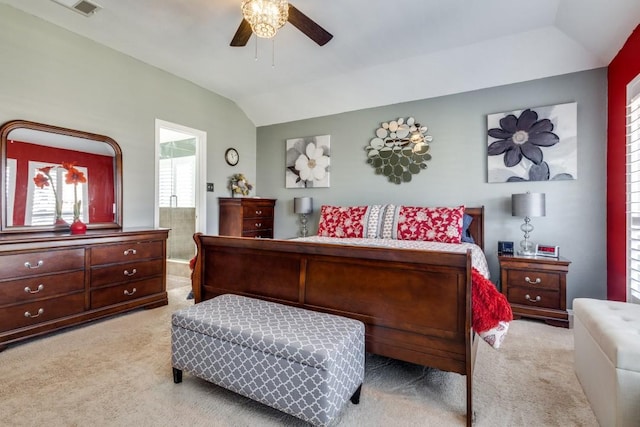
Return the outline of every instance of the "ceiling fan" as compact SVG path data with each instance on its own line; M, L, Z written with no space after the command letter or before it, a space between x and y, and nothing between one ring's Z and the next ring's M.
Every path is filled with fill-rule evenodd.
M320 46L323 46L331 40L333 36L318 24L301 12L291 4L283 0L273 0L269 1L261 0L244 0L242 6L244 17L233 38L230 44L233 47L245 47L253 33L261 37L269 38L273 36L279 27L277 27L271 36L262 36L253 29L251 23L247 19L245 9L252 5L247 3L257 3L261 6L265 3L280 3L280 7L285 8L279 12L282 12L281 19L281 26L288 21Z

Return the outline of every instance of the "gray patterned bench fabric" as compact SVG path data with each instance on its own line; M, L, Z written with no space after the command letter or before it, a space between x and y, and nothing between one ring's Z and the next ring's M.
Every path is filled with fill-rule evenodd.
M350 398L357 404L364 376L364 324L356 320L241 296L225 294L173 313L172 318L172 359L174 382L179 383L182 379L182 370L316 425L329 425L334 421Z

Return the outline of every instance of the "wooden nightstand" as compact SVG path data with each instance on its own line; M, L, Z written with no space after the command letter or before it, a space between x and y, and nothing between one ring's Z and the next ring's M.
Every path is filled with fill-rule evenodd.
M568 272L570 261L564 258L529 257L521 256L504 256L499 256L501 285L502 292L507 298L512 308L514 318L526 317L543 320L549 324L556 326L569 327L568 314L566 310L566 276Z

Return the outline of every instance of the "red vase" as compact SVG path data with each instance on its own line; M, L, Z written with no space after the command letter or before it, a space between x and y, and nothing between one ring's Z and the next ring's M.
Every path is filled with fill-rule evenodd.
M80 220L76 218L70 226L70 230L71 234L85 234L87 229L87 225Z
M64 219L60 217L61 218L57 218L54 223L54 229L59 230L64 230L69 229L69 225Z

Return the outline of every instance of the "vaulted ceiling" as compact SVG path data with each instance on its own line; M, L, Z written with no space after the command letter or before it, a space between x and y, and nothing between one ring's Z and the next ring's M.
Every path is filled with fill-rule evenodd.
M0 0L5 3L199 85L234 101L257 126L279 123L485 88L607 66L640 21L640 0L294 0L292 4L335 36L321 48L292 25L286 24L272 41L253 37L245 47L229 47L230 42L241 20L240 0L92 0L103 8L88 18L50 0Z

